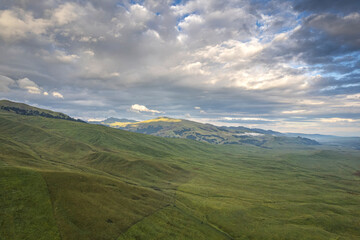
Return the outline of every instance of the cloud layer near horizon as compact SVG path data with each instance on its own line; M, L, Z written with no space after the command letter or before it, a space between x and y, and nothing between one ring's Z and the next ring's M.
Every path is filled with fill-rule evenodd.
M158 115L186 118L223 125L241 125L293 132L316 132L346 135L360 135L360 33L356 30L360 23L360 4L356 1L325 1L285 1L237 0L221 1L209 0L175 1L69 1L48 0L44 1L16 1L4 0L0 7L0 97L26 102L64 112L76 117L89 118L100 118L112 116L145 119Z

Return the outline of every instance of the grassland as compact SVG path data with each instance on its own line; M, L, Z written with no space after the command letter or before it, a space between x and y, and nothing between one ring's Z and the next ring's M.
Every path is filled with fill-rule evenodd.
M360 239L360 177L354 174L360 170L360 152L351 149L320 146L273 145L269 148L261 148L251 145L215 145L184 139L170 139L129 132L102 126L36 116L25 116L0 110L0 239L180 239Z

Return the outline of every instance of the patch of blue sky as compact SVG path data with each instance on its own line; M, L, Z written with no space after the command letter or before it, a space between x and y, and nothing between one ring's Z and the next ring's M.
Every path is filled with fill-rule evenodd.
M172 4L171 5L171 6L175 6L181 4L182 2L182 0L174 0Z
M120 1L116 3L116 6L119 7L125 7L125 3L124 5L123 1Z
M320 92L323 92L335 90L339 88L339 86L338 85L334 85L332 86L328 86L324 88L320 89Z
M256 22L256 26L259 28L263 27L264 25L261 21L257 20Z
M358 51L354 52L351 53L347 54L346 54L335 56L332 57L333 61L338 61L340 63L355 63L359 61L360 61L360 52Z
M311 15L311 13L307 11L302 11L304 12L301 12L297 15L296 20L302 22L303 19Z
M287 64L292 68L297 69L302 69L307 68L309 67L305 64L297 63L294 62L292 63Z
M360 73L360 69L355 69L355 70L350 73L356 74ZM359 81L360 81L360 80L359 79Z
M340 86L343 88L353 87L360 86L360 83L354 83L350 84L344 84Z
M144 1L145 0L131 0L129 1L124 3L124 1L120 1L116 3L116 7L120 8L124 8L125 10L129 11L129 4L132 5L137 5L135 4L142 5L143 5Z
M349 84L333 85L325 87L321 89L320 88L320 92L326 92L335 90L340 89L347 89L360 86L360 83L353 83Z
M198 11L194 11L190 13L187 13L177 18L176 23L176 28L180 33L182 30L183 29L179 26L179 22L180 23L186 19L184 18L186 18L191 15L195 15L199 14Z
M326 77L325 75L320 72L322 71L312 70L311 71L307 71L307 72L303 74L310 77L322 76L320 77Z
M263 28L265 24L260 20L256 20L256 24L255 22L257 29L258 31L259 29L259 33L262 34L263 32Z
M144 1L145 0L131 0L128 2L132 5L139 4L139 5L143 5Z
M262 41L262 36L264 32L264 27L265 25L261 20L257 19L255 25L256 23L256 28L258 32L257 38L261 41Z
M258 3L262 4L266 4L272 1L273 0L251 0L250 2L254 4L258 4Z
M294 26L285 26L281 28L275 33L279 34L280 33L284 33L292 31L294 28Z
M187 13L177 18L177 24L181 22L187 17L193 14L194 13Z
M118 2L116 4L117 9L118 8L123 8L127 11L129 11L128 6L122 1Z
M182 5L186 4L189 0L174 0L171 5L171 6Z
M346 76L348 74L341 74L337 72L325 72L320 75L323 77L331 77L335 79L336 80L340 80Z

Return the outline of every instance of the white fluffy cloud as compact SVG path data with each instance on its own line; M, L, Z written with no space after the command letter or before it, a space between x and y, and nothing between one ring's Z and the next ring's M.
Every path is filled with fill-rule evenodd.
M23 9L18 8L2 10L0 12L0 37L1 37L8 41L13 41L18 39L25 38L31 34L37 35L46 34L49 29L64 25L74 21L84 13L79 5L70 2L60 5L56 8L51 10L46 10L47 16L42 18L37 18L30 12ZM47 34L53 35L53 32Z
M0 75L0 92L4 91L2 92L9 91L9 86L16 86L20 89L26 90L28 93L38 95L42 94L44 96L49 96L49 92L46 91L41 87L33 81L28 78L24 78L16 80L16 81L8 77ZM56 98L64 98L62 94L61 93L56 91L51 91L51 95Z
M52 16L52 21L57 23L58 25L62 25L67 24L77 19L80 15L82 11L81 12L81 8L80 8L74 3L72 3L68 2L64 4L59 6L58 8L53 11Z
M34 82L27 78L23 78L23 79L16 80L18 85L21 89L25 89L29 92L27 93L36 94L41 94L42 91L40 87Z
M140 112L158 113L163 113L163 112L156 110L149 109L145 106L143 105L135 104L131 106L130 111L137 112L139 113Z
M52 96L56 97L57 98L64 98L62 94L58 92L54 91L53 93L52 91Z
M78 58L80 57L75 54L66 54L65 52L57 50L57 51L54 52L56 53L53 53L57 60L59 60L61 62L66 63L70 63L78 59L80 59Z
M10 10L4 10L0 12L0 36L4 38L9 41L16 39L25 37L26 35L31 33L36 34L40 34L44 33L49 25L49 21L42 19L35 19L31 13L21 10L14 11Z

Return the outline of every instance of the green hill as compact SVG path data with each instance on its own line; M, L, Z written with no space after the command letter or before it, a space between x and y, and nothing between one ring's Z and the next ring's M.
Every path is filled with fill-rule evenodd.
M117 119L111 118L100 123L100 124L115 128L121 129L129 131L157 136L173 138L183 138L206 142L214 144L247 144L264 147L279 147L282 145L320 145L316 141L301 137L288 137L279 133L271 131L267 131L259 129L251 129L243 127L220 127L209 124L204 124L192 121L180 119L176 119L165 117L161 117L139 122L124 119L126 120L117 121Z
M0 118L0 239L207 239L360 239L360 204L359 151L343 148L333 148L321 146L307 146L292 148L291 144L275 149L260 148L253 145L217 145L186 139L156 137L107 127L62 119L44 117L40 115L22 115L13 111L1 110Z
M48 110L42 109L27 105L28 104L12 102L7 100L0 100L0 111L5 111L14 113L22 115L33 116L40 116L48 118L64 119L65 120L75 121L84 122L81 120L72 118L65 114Z

